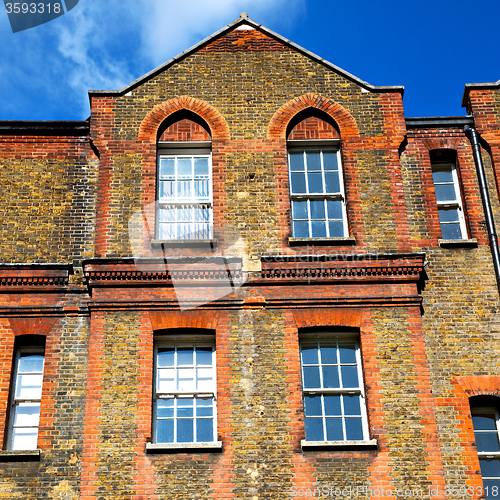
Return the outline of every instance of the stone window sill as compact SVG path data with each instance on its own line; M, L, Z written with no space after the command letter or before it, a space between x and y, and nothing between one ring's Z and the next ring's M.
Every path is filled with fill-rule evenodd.
M41 453L41 449L37 449L33 450L0 450L0 462L15 462L36 461L40 461Z
M476 247L478 246L476 237L472 239L439 239L438 241L440 246L443 247L447 248L462 247Z
M288 238L288 242L290 246L303 245L322 245L326 246L333 245L355 245L356 241L354 235L349 237L325 238Z
M217 442L203 443L146 443L146 449L147 453L172 453L195 452L218 452L222 451L222 441L215 441Z
M154 249L161 249L165 247L202 247L206 248L209 246L213 249L217 244L217 239L199 239L195 240L151 240L151 247Z
M359 440L341 441L313 441L301 440L301 447L303 451L312 451L319 450L317 451L328 450L350 450L363 448L372 449L377 449L377 439L373 439L368 441Z

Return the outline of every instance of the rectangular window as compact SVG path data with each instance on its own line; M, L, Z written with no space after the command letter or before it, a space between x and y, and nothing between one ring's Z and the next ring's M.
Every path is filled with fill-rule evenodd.
M300 344L306 440L310 442L349 441L365 441L369 439L359 346L358 342L350 341L333 341L329 340L311 341L306 340Z
M161 240L187 240L208 239L212 238L212 188L211 155L207 148L195 150L164 150L165 154L161 153L158 158L158 176L157 183L158 189L157 198L158 202L157 219L157 237Z
M343 237L347 236L348 232L340 152L338 147L323 147L318 146L298 148L289 146L288 155L292 219L292 232L294 238L320 238Z
M179 344L160 344L155 347L155 364L156 378L155 382L154 427L154 443L207 443L216 441L216 390L215 347L213 343Z
M491 499L500 497L500 418L498 409L487 407L479 407L471 409L475 437L486 499Z
M442 235L442 239L467 239L467 234L465 220L462 204L456 167L454 162L440 162L432 164L432 171Z
M32 348L22 348L17 350L15 359L14 378L12 390L9 431L8 438L8 450L33 450L37 448L37 443L43 378L44 358L43 350Z

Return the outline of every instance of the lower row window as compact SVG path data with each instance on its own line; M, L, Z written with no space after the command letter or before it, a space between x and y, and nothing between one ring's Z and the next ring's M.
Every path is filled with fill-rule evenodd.
M359 347L357 342L321 340L321 341L305 341L301 343L301 360L306 441L341 441L368 440L368 428Z

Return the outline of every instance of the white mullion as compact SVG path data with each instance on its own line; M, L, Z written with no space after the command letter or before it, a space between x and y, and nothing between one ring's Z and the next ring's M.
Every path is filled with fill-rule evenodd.
M322 177L322 194L326 194L326 185L325 172L323 156L323 149L320 149L320 165Z
M462 205L462 200L460 186L458 180L458 176L456 166L456 164L451 164L451 168L453 181L454 185L455 195L457 205L457 209L459 220L462 238L467 238L467 232L464 213Z
M326 197L323 201L324 204L325 218L326 229L327 237L330 237L329 221L329 217L327 205L327 200Z

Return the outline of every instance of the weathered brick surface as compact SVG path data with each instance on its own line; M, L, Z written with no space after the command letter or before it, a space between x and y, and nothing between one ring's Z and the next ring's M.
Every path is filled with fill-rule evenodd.
M0 498L108 500L171 499L285 499L300 495L366 499L370 498L420 498L438 500L451 498L444 488L482 486L468 401L471 395L499 396L499 300L471 147L459 125L407 127L399 91L362 88L362 84L259 29L228 31L122 94L91 93L90 137L8 135L1 138L0 167L2 186L0 257L7 263L83 262L83 272L28 266L2 266L0 279L0 431L5 441L15 336L38 334L46 337L46 361L39 437L40 461L14 462L0 450ZM215 334L217 367L217 429L222 451L146 452L152 436L153 359L155 334L202 329ZM370 435L377 447L305 451L300 447L304 434L299 348L301 329L325 328L355 331L360 338ZM152 248L158 141L210 141L212 146L215 248ZM351 242L291 247L290 211L286 140L327 139L340 137ZM470 247L443 247L431 170L431 156L442 150L455 151L469 233ZM495 220L499 228L500 90L491 86L469 88L466 104L483 139L483 156ZM213 253L242 259L231 260L231 270L244 278L243 286L221 291L220 268L211 261L169 260L173 257L208 257ZM148 229L129 240L129 221L139 210ZM137 252L144 257L168 257L164 260L134 262ZM462 500L479 497L467 493Z

